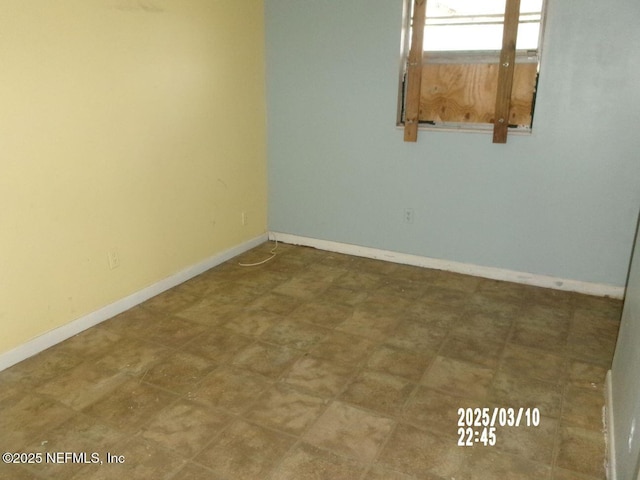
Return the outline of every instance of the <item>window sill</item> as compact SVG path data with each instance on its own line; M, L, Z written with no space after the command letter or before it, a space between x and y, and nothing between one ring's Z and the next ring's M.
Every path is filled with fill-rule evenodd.
M423 123L419 124L418 129L421 131L446 132L473 133L488 134L493 134L493 124L474 124L448 123L444 122L442 123L431 124ZM524 136L532 136L532 129L528 127L511 127L508 129L509 135ZM399 130L404 130L404 123L398 123L395 127Z

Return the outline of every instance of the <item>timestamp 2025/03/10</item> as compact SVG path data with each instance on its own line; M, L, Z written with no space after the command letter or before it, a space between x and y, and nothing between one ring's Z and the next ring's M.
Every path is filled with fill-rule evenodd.
M478 444L486 446L492 446L496 444L496 427L537 427L540 423L540 412L538 408L490 408L486 407L482 408L458 408L458 446L472 446Z

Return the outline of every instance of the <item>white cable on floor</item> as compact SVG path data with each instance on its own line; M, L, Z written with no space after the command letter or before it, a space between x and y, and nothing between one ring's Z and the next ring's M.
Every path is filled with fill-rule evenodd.
M273 259L277 255L276 251L278 247L278 242L276 238L275 240L275 245L273 249L269 252L271 256L268 258L262 261L254 263L246 264L248 263L239 263L238 265L242 267L249 267L258 266L264 264Z

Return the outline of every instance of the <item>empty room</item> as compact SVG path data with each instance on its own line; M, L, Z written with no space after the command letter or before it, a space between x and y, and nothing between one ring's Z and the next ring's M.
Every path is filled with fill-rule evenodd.
M482 0L0 0L0 14L0 480L143 479L181 480L640 480L640 256L636 233L640 208L640 59L640 4L636 1Z

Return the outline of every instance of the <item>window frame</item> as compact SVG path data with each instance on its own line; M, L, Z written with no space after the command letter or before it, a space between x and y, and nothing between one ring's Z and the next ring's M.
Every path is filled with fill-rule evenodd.
M399 74L398 79L398 101L396 123L397 128L405 128L405 100L407 88L408 61L412 38L412 10L415 0L403 0ZM537 49L516 50L515 63L537 63L537 70L531 104L531 117L529 125L508 125L509 134L524 135L531 135L533 130L535 107L542 58L548 0L543 0L540 18L540 26ZM447 50L435 51L425 50L423 45L423 64L450 63L468 64L483 63L499 64L500 60L501 50L468 51L464 50ZM472 133L493 133L494 123L466 122L431 122L420 120L418 126L418 130L467 132Z

